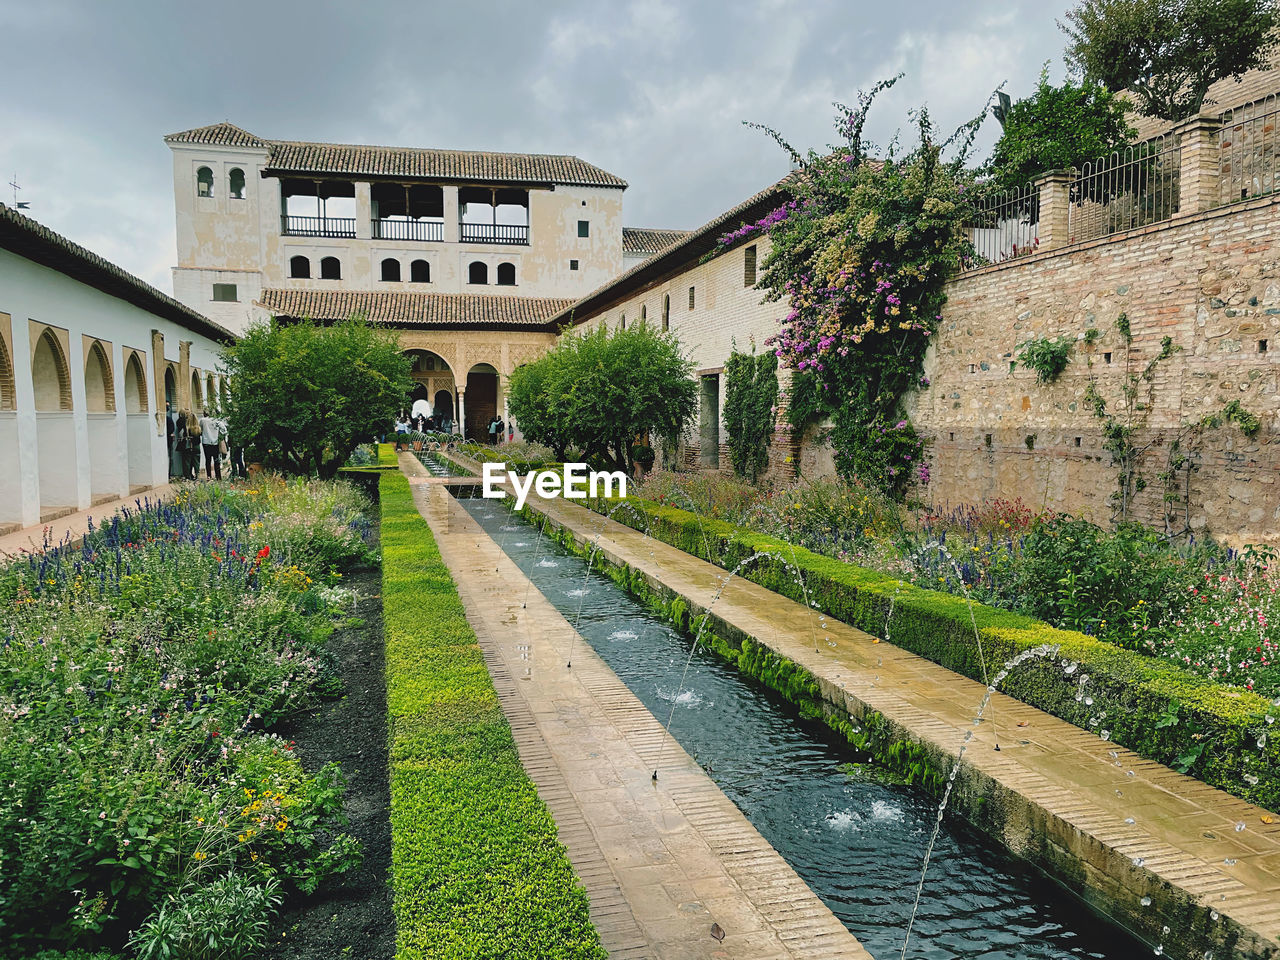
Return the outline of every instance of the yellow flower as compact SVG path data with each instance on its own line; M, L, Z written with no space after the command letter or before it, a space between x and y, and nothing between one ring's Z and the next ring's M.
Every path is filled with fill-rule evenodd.
M203 852L197 852L193 854L193 860L201 861L207 858L207 854Z
M287 819L282 819L276 823L275 827L278 832L283 832L287 829L288 823Z

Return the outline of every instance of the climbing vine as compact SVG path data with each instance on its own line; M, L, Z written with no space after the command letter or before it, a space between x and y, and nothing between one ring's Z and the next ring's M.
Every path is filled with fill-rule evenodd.
M1232 400L1219 411L1182 425L1172 436L1160 434L1139 445L1136 437L1145 425L1154 401L1156 371L1159 365L1181 350L1168 336L1162 338L1160 350L1138 374L1131 371L1133 338L1127 313L1120 313L1114 324L1125 346L1125 374L1120 390L1121 409L1113 413L1098 390L1090 358L1090 380L1085 393L1085 401L1101 423L1103 446L1118 469L1115 488L1110 498L1113 522L1121 523L1129 520L1135 497L1146 488L1147 482L1141 468L1143 457L1153 446L1164 444L1168 450L1165 467L1156 477L1161 482L1165 531L1170 537L1190 532L1190 477L1197 464L1200 446L1205 433L1229 423L1234 425L1247 437L1255 436L1262 426L1259 418L1242 406L1238 400ZM1091 344L1098 339L1096 330L1091 329L1085 339Z
M971 248L962 229L966 216L963 163L977 126L974 121L940 143L925 109L914 114L918 145L904 152L895 141L873 158L862 131L875 96L895 83L895 77L860 95L856 109L837 104L840 145L802 155L774 130L757 125L789 153L797 171L787 182L791 199L755 223L745 224L720 239L726 245L761 232L772 241L759 284L769 298L791 305L778 334L769 341L779 362L794 371L788 413L796 427L829 417L837 471L902 496L913 481L925 479L923 441L901 409L907 392L928 386L922 375L922 360L945 301L945 285ZM956 156L944 161L943 151L954 148Z
M765 470L768 460L768 447L773 435L778 394L777 357L772 351L761 354L740 352L735 347L724 365L726 398L723 414L727 432L727 441L734 472L753 481Z

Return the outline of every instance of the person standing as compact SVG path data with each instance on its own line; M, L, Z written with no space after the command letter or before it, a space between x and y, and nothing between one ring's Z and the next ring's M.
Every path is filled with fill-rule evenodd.
M186 419L186 441L183 458L184 476L190 480L198 480L202 430L199 420L192 411L187 411L185 415Z
M187 478L187 458L186 453L188 440L187 435L187 417L185 412L179 412L174 421L174 430L171 457L171 475L175 478Z
M244 444L239 432L232 429L232 423L225 417L222 422L223 428L223 440L229 452L229 471L232 479L246 479L247 473L244 458Z
M166 402L166 435L168 462L168 473L171 478L177 477L181 471L181 460L177 453L176 439L177 417L172 407L172 403Z
M500 421L496 415L489 420L488 429L489 441L491 445L497 445L498 432Z
M200 429L200 438L204 456L206 479L214 479L221 480L221 456L220 445L222 437L220 421L211 415L209 409L205 408L199 421Z

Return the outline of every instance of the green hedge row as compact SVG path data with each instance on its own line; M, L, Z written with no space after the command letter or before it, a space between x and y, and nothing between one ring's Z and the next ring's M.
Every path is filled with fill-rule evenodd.
M606 956L589 916L587 898L556 835L556 825L521 766L514 741L452 579L428 527L415 508L409 484L400 473L386 473L380 481L384 621L390 738L393 905L397 923L397 960L451 960L455 958L553 958L602 960Z
M1001 686L1001 691L1091 732L1109 731L1110 739L1150 759L1192 775L1206 783L1274 810L1280 807L1280 710L1258 695L1195 676L1173 664L1017 614L974 603L971 611L964 598L912 586L882 573L854 566L796 547L793 554L812 602L828 616L884 638L887 618L892 607L888 638L892 643L975 680L984 677L973 628L976 622L990 675L1022 651L1049 643L1061 649L1055 661L1032 660L1015 670ZM758 550L773 555L748 565L740 575L803 604L806 594L790 568L794 549L786 542L719 521L704 520L687 511L631 498L640 515L628 510L617 510L612 517L661 541L729 570ZM1069 676L1064 670L1064 660L1080 664ZM1077 701L1083 675L1089 679Z

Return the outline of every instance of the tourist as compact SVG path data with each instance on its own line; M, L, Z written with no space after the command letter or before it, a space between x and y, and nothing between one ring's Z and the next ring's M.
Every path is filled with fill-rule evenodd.
M183 475L185 479L192 480L198 479L201 445L201 427L198 419L192 411L186 411L183 415L185 419L185 440L182 453Z
M229 453L229 474L232 479L243 479L247 477L247 471L244 458L244 446L239 431L233 431L228 421L225 417L222 421L223 442Z
M166 435L169 469L169 475L172 479L181 473L181 461L176 444L177 416L173 410L171 403L166 402Z
M489 441L491 445L496 445L498 442L499 433L501 422L495 414L489 422L488 427Z
M402 410L397 419L395 425L395 430L396 434L407 434L410 430L410 425L409 420L404 411Z
M221 480L221 459L222 425L220 420L212 415L206 406L199 420L201 443L203 449L206 479L214 479Z

